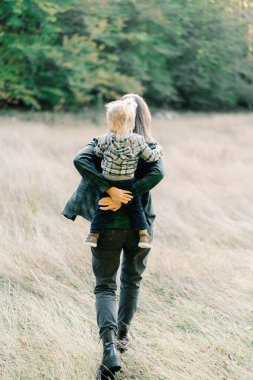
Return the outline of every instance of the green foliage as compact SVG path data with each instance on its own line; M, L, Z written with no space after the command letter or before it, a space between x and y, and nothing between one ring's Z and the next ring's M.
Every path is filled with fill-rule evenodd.
M197 109L230 108L238 106L253 108L253 88L252 7L245 7L246 2L231 0L216 1L212 0L147 0L143 1L131 0L93 0L2 0L0 7L0 106L5 107L22 107L34 109L51 109L55 110L78 108L85 104L98 104L128 92L136 92L142 94L155 105Z

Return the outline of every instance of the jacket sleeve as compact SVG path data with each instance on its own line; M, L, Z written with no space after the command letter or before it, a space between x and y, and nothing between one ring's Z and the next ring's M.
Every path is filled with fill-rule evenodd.
M165 176L164 161L163 157L160 158L160 159L154 162L150 163L145 163L145 168L143 171L143 177L135 182L132 187L131 190L134 197L140 196L146 192L150 190L158 184L164 177Z
M157 161L162 155L162 151L158 148L151 149L147 143L145 141L143 137L140 142L141 153L141 157L147 162L149 163Z
M79 151L73 161L74 165L83 178L91 184L94 187L98 188L101 192L105 192L107 190L112 186L102 175L97 169L95 162L96 157L94 152L94 148L97 142L95 138L92 141Z
M94 152L98 157L102 157L107 147L106 135L103 136L98 138L98 142L97 144L94 148Z

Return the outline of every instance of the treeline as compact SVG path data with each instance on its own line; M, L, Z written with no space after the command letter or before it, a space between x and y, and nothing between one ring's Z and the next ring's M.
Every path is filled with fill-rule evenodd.
M238 107L253 108L253 23L251 2L234 0L114 0L2 0L0 6L0 108L17 107L33 109L77 109L85 105L101 104L127 92L135 92L141 94L153 105L196 109L226 109Z

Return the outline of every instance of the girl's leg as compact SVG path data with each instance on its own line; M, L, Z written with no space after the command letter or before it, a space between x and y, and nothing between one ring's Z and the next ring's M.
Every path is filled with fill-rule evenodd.
M90 232L95 234L99 234L103 232L106 224L106 221L108 214L109 211L100 210L99 207L98 205L95 211L91 224L90 228Z
M141 197L137 197L133 199L133 200L126 208L126 210L129 215L131 222L132 227L134 230L141 231L145 230L147 232L148 225L141 201Z
M97 245L98 239L100 234L104 231L106 224L107 217L108 215L111 211L106 211L99 209L99 205L97 205L97 207L94 213L90 228L90 233L86 238L84 242L84 244L88 245L92 247L96 247Z

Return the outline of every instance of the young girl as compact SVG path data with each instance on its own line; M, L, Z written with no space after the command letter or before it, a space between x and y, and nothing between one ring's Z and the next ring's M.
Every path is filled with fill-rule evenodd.
M98 138L98 143L93 152L99 157L103 157L101 164L103 170L102 175L114 186L129 191L136 180L134 176L137 166L139 155L148 162L153 162L158 160L162 154L162 147L157 144L155 149L151 149L146 143L144 137L138 134L132 132L135 125L135 119L137 104L132 98L128 99L113 101L106 105L107 111L107 116L108 132L102 136ZM140 197L136 197L126 204L125 209L129 215L133 229L139 231L139 241L138 246L142 248L152 248L151 239L147 231L147 223ZM106 223L106 219L109 211L100 210L99 205L94 214L90 229L90 233L86 238L85 243L93 247L97 246L99 236L104 230ZM100 194L102 199L106 194Z

